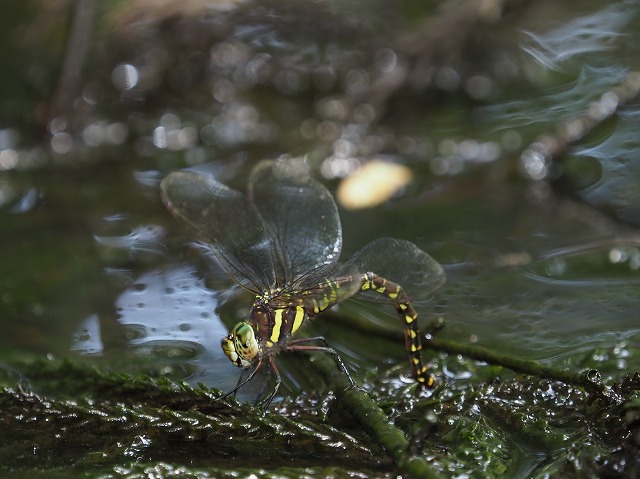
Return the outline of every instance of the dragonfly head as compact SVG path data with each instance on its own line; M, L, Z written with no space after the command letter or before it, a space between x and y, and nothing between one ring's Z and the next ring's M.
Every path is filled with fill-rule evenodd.
M258 355L259 350L259 346L252 327L249 323L241 322L236 325L222 341L221 345L225 354L236 367L246 368L250 367L254 358Z

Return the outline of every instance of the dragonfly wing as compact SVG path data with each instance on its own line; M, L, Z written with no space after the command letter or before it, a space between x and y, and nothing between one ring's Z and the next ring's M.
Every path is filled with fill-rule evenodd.
M348 262L355 265L361 273L372 272L401 286L411 300L427 298L445 283L445 273L439 263L412 243L404 240L389 238L380 238L368 244L355 254ZM377 302L390 301L383 296L371 291L364 291L359 293L357 297L364 300Z
M186 223L197 232L201 234L210 245L214 253L225 269L238 283L255 291L266 291L275 281L272 259L273 244L266 233L257 212L249 201L240 193L216 181L213 177L189 171L176 171L166 176L160 185L163 201L172 214Z
M252 172L249 185L250 196L263 221L266 230L277 246L275 250L280 256L273 259L277 278L280 285L288 284L298 277L322 265L337 262L342 246L342 231L337 208L329 191L320 183L311 178L306 166L302 160L267 160L259 163Z

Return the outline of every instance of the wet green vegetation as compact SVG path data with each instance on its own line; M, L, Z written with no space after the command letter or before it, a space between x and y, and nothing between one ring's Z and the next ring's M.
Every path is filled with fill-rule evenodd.
M351 474L383 477L397 469L413 477L441 477L463 473L473 477L499 476L524 477L536 470L536 476L589 474L597 477L613 475L635 463L639 449L633 438L637 433L639 375L627 377L598 393L557 381L508 375L476 385L443 384L431 397L414 396L412 385L399 386L393 377L379 378L366 385L367 391L351 388L345 380L332 381L334 366L331 361L313 362L319 377L324 374L336 395L304 395L283 402L266 415L258 408L231 400L219 401L220 394L202 385L194 387L162 378L106 373L93 366L65 360L43 360L21 364L12 371L3 368L1 397L3 446L0 450L4 470L20 475L45 470L61 476L90 474L96 477L141 477L145 470L155 470L158 477L174 477L178 470L187 477L205 475L226 477L236 471L239 457L243 458L242 471L269 471L275 477L323 476L347 477ZM470 360L458 365L476 369ZM331 469L317 466L330 463Z

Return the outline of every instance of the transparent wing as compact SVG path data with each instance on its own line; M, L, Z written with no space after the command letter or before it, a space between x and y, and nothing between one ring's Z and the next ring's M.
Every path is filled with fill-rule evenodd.
M342 243L342 232L337 208L331 194L323 185L311 178L305 165L302 160L267 160L259 163L252 171L249 185L250 197L263 221L267 233L273 240L276 246L275 250L279 255L274 261L276 278L280 286L288 284L300 276L322 265L336 262L340 254Z
M166 176L160 185L163 201L172 214L186 223L204 237L225 269L239 284L257 292L268 290L275 282L273 262L273 244L267 235L257 212L249 201L240 193L216 181L213 177L189 171L176 171Z
M312 308L314 299L321 304L326 298L330 298L331 306L351 297L359 291L363 281L362 276L355 265L350 263L332 263L323 265L303 275L280 293L274 301L274 306L285 306L300 305Z
M381 238L368 244L355 254L348 262L355 265L361 273L373 272L401 286L411 300L427 298L445 283L445 274L439 263L412 243L404 240L389 238ZM370 291L364 291L357 294L358 299L377 302L388 302L389 299L380 294Z

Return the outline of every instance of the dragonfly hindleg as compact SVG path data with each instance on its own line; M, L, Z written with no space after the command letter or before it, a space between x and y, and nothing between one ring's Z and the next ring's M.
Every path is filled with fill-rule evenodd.
M319 351L331 354L337 366L346 376L352 386L356 386L344 363L338 353L334 349L329 346L324 337L313 337L311 338L304 338L292 340L289 343L286 348L287 351ZM324 344L324 346L320 346L305 344L311 342L319 342Z

